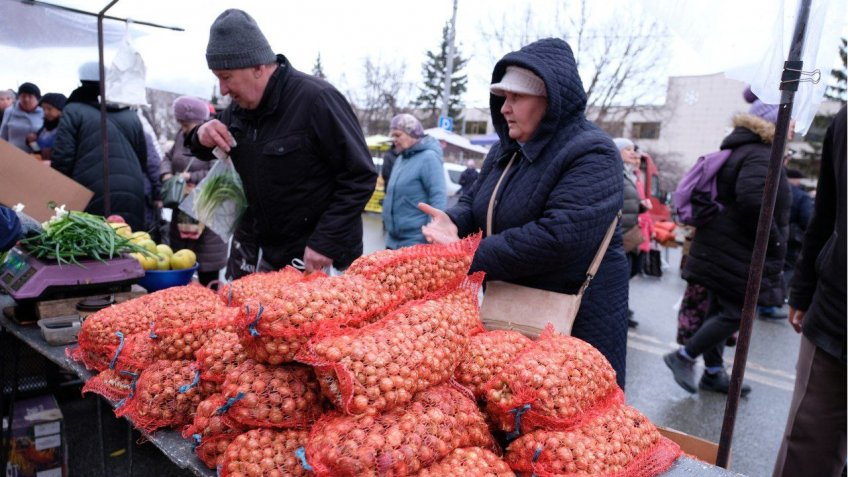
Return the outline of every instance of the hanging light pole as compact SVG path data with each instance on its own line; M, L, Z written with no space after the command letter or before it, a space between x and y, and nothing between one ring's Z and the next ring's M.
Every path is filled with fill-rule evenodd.
M448 47L443 92L443 100L441 112L441 117L448 117L449 113L449 106L451 91L451 86L454 62L455 48L455 36L456 20L458 4L458 0L453 0L453 9L450 27L448 37Z

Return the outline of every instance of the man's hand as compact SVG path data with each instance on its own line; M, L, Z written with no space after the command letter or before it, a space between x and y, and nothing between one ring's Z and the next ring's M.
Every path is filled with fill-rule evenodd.
M801 333L803 321L805 317L806 311L796 309L790 306L789 311L788 318L789 322L793 327L797 333Z
M457 227L446 213L427 204L419 203L418 208L432 218L430 223L422 227L422 232L428 243L439 244L449 244L460 240Z
M232 136L229 132L227 126L218 120L214 119L205 123L200 126L197 133L200 144L206 147L212 148L216 146L229 154L232 145L234 141Z
M332 265L333 260L315 251L308 246L305 248L303 260L304 260L306 273L311 273L317 271L321 271Z

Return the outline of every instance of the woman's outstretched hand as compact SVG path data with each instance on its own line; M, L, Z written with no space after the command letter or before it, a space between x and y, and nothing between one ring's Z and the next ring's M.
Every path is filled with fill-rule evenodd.
M454 242L459 241L458 230L456 226L445 212L424 203L419 203L418 208L431 217L430 223L422 227L423 234L428 243L437 244L448 244Z

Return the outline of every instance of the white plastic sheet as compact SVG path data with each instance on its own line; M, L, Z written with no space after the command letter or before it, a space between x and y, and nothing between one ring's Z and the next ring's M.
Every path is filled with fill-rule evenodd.
M846 23L846 0L813 0L807 25L802 59L804 71L820 70L821 80L816 84L805 81L801 82L794 98L792 116L796 121L795 132L801 134L806 133L823 99L834 63L837 57L840 34ZM779 104L781 98L780 83L785 61L788 56L798 11L799 0L784 0L777 3L778 14L773 28L770 48L762 53L760 62L726 70L726 76L749 83L753 92L764 102L770 104ZM802 74L802 80L808 77Z
M106 73L106 97L108 102L124 106L148 106L145 87L146 69L142 56L133 46L128 28L120 47Z

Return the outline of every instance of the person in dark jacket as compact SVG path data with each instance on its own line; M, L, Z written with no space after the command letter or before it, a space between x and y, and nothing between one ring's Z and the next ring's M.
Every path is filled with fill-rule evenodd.
M803 243L803 238L813 213L813 199L801 186L801 181L804 177L803 173L796 169L787 169L786 171L792 194L792 203L790 213L790 229L784 268L784 286L788 291L791 286L791 280L794 274L794 269L797 263Z
M445 213L426 205L420 206L434 218L424 229L425 237L436 243L449 242L487 228L487 211L493 202L492 234L483 237L470 268L471 272L485 271L487 280L500 280L548 291L576 294L585 280L590 263L622 206L622 162L611 139L584 116L587 100L570 46L560 39L542 39L506 55L494 66L489 107L500 142L493 145L484 162L480 177L456 205ZM624 387L627 331L628 268L619 227L614 234L597 273L586 291L572 329L572 335L590 343L607 358L616 372L619 385ZM490 200L499 182L495 202Z
M473 184L479 176L479 172L476 168L474 160L469 159L466 163L466 168L460 176L459 181L460 188L457 195L461 196L469 192Z
M181 96L174 101L173 108L174 115L180 126L171 149L166 153L160 167L162 182L166 181L175 175L181 175L185 181L185 193L196 186L206 176L215 161L197 161L185 143L185 136L209 117L208 103L198 98L187 96ZM169 231L169 243L173 250L189 249L195 252L199 265L198 274L199 282L205 286L218 278L221 269L226 265L227 251L227 244L209 228L205 228L197 235L197 222L177 208L173 208Z
M846 207L846 176L848 172L846 168L846 107L842 106L828 129L823 144L820 173L813 215L805 234L790 293L789 321L801 336L795 386L786 428L774 469L774 477L805 475L835 476L842 474L846 461L846 319L846 218L848 214Z
M414 116L405 113L397 115L391 120L390 133L398 154L391 178L386 187L386 193L382 206L382 215L386 231L386 247L391 250L407 246L426 243L421 229L428 221L428 216L416 207L422 202L444 209L447 203L447 197L441 145L435 138L425 135L422 125Z
M52 156L52 167L60 172L93 191L94 195L85 211L98 215L121 215L133 230L143 230L145 223L144 171L147 165L146 146L142 125L136 113L130 109L116 107L107 103L107 126L108 142L110 211L106 214L104 207L104 182L101 147L99 89L99 64L86 62L80 69L81 86L74 90L68 99L58 126Z
M35 148L40 154L42 160L51 160L53 144L55 140L55 136L65 103L67 99L63 94L57 93L46 93L41 99L39 103L43 111L43 123L41 128L35 133L31 133L27 137L27 143L31 145L36 144Z
M241 10L230 9L223 12L212 25L206 55L208 65L218 79L222 94L231 95L232 103L217 119L206 122L191 134L191 150L201 159L212 159L214 146L230 154L243 183L248 202L248 207L234 235L228 276L237 277L261 268L279 269L302 257L308 272L330 268L344 269L363 252L361 215L375 188L377 173L354 112L342 94L326 81L296 70L283 55L275 55L253 18Z
M15 211L0 204L0 259L4 258L4 253L11 249L22 236L22 230L20 221Z
M722 142L721 149L731 149L732 153L719 171L716 179L717 199L725 208L707 223L699 227L693 241L683 275L687 282L703 286L707 290L708 308L706 320L683 347L664 356L664 361L672 371L676 382L688 392L694 393L699 389L727 393L729 388L729 378L724 368L723 351L726 340L739 329L745 292L754 245L778 109L777 105L767 105L754 97L749 113L737 115L733 120L734 129ZM788 227L791 195L785 173L781 173L758 300L761 306L780 306L784 300L782 277ZM704 354L705 371L696 388L694 366L695 358ZM751 391L750 385L743 385L741 393L744 397Z

